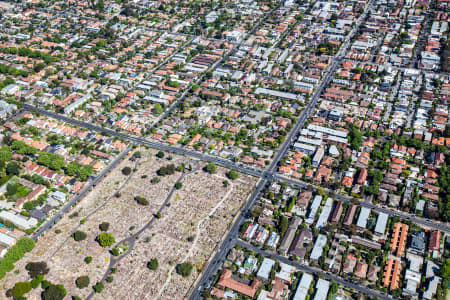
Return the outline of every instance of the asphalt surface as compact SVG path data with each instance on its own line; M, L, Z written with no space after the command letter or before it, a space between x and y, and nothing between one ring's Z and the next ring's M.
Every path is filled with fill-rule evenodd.
M324 89L332 78L347 51L351 40L358 30L362 22L366 17L373 4L373 0L371 0L365 12L361 16L356 25L352 30L331 64L327 72L311 98L309 102L298 118L296 123L279 149L272 162L264 173L264 175L247 203L225 238L218 250L211 260L190 296L189 300L202 299L202 292L205 288L209 288L212 282L213 277L221 268L228 252L235 246L240 227L247 219L251 208L254 204L268 182L274 175L279 163L296 139L299 132L303 127L307 119L315 108Z
M211 280L220 269L227 253L238 243L244 243L237 240L240 227L247 219L251 208L259 197L261 193L270 180L284 181L294 185L305 187L303 183L295 181L276 175L276 171L279 163L295 141L299 132L316 106L324 89L333 77L340 64L343 60L353 37L359 29L362 22L373 7L373 0L371 0L366 10L357 23L336 55L319 85L316 89L309 102L298 118L296 123L284 142L278 150L271 164L263 171L224 159L193 151L180 147L172 146L130 135L114 130L78 120L30 105L25 104L23 109L34 110L53 118L95 131L124 139L133 143L146 145L152 148L181 155L187 156L204 161L214 163L221 166L261 178L254 191L245 205L220 246L203 273L189 299L201 299L201 292L211 284ZM107 172L117 165L126 153L122 154L91 182L58 213L38 230L34 239L38 239L40 235L46 232L60 219L79 201L85 196L90 189L102 179ZM383 299L390 299L390 297L356 283L346 281L339 277L308 266L292 262L281 256L277 256L278 260L295 265L298 269L317 274L326 279L331 278L336 282L366 294ZM386 208L377 206L368 202L360 201L361 205L369 208L418 223L428 227L450 233L450 228L444 224L437 223ZM353 198L336 194L333 198L348 202ZM256 29L269 14L267 14L252 30ZM237 46L243 45L241 41ZM177 106L171 107L171 111ZM334 193L328 190L328 194ZM275 256L271 251L270 255ZM226 55L231 55L231 51ZM255 247L259 251L264 251Z

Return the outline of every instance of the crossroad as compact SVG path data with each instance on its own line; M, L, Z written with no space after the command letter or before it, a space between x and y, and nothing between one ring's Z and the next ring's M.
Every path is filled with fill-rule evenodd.
M135 136L87 122L74 119L64 115L50 111L28 104L24 104L23 108L32 111L36 111L42 114L68 123L122 139L138 145L144 145L155 149L173 153L216 164L239 172L246 173L259 178L257 185L227 234L223 239L215 254L211 259L190 295L190 299L201 299L201 292L211 284L211 280L220 269L227 253L237 244L264 255L269 254L262 250L238 239L239 229L248 218L251 207L256 203L267 184L272 181L286 182L297 187L308 188L308 184L282 177L276 172L280 161L287 153L296 140L297 136L316 107L325 88L332 79L347 52L352 39L358 31L361 24L373 7L374 0L370 0L365 11L360 17L331 63L308 103L297 119L295 125L286 138L285 142L279 147L271 164L264 170L257 169L222 158L190 150L180 146L174 146ZM46 232L88 193L90 189L94 186L129 153L131 147L122 153L96 177L77 195L54 216L37 231L33 238L37 239ZM287 258L271 252L270 255L281 261L295 265L300 270L315 274L327 279L332 279L336 282L356 291L378 298L388 300L390 296L353 282L345 280L339 277L300 263L288 261ZM364 201L359 201L359 205L422 225L428 228L436 229L450 234L450 227L445 224L431 221ZM332 194L334 199L348 202L356 200L347 196L336 194L332 190L324 189L327 194ZM245 37L240 43L234 44L233 49L211 67L215 68L236 49L240 47L245 40ZM164 117L179 105L186 96L186 91L169 110ZM273 10L264 16L247 35L256 30Z

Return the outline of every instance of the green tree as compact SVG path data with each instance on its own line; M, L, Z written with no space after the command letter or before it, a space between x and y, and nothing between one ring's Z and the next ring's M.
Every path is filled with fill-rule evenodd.
M30 277L33 278L37 277L37 275L44 275L48 274L49 270L49 269L46 262L42 261L40 262L29 262L25 267L26 271L27 270Z
M72 234L74 235L72 235L75 241L81 241L86 239L87 238L87 234L85 232L81 231L77 231Z
M14 285L13 290L13 297L16 298L21 297L25 294L31 291L32 287L31 282L18 282Z
M232 170L230 170L230 171L226 173L226 175L229 179L234 180L238 178L238 173L236 171Z
M154 110L157 115L159 115L163 113L163 109L161 105L159 104L155 104L154 109Z
M78 174L79 173L82 166L81 164L75 161L74 161L70 163L69 163L66 168L66 174L69 176L74 176Z
M19 175L20 171L20 167L16 162L12 161L13 162L9 162L6 168L6 173L9 175Z
M217 169L216 165L212 163L208 163L206 166L206 171L211 174L212 174L216 173L216 167Z
M75 282L77 287L80 289L82 289L88 287L90 282L89 276L81 276L77 278Z
M179 264L176 269L176 272L180 275L184 277L189 277L193 269L193 265L189 262L186 262Z
M46 288L42 294L42 299L45 300L63 300L65 296L67 293L65 289L62 285L56 285L52 284Z
M34 278L32 279L31 284L31 285L33 289L38 287L40 285L44 278L43 275L39 274Z
M14 263L22 258L26 252L30 252L34 247L34 241L30 238L20 238L14 246L10 248L8 252L5 255L0 261L0 280L4 277L6 273L12 271L14 268Z
M107 232L102 232L102 233L98 235L96 239L99 244L103 247L108 247L114 244L115 243L115 239L113 235Z
M86 256L84 260L86 264L88 264L92 261L92 257L90 256Z
M151 259L147 264L147 268L149 268L151 270L157 270L159 266L158 260L155 258Z
M94 291L97 293L101 293L104 288L104 284L101 282L97 282L93 287Z
M443 265L440 270L441 276L443 280L443 286L448 286L449 283L450 285L450 259L445 259Z
M349 136L348 137L350 141L352 149L357 150L362 146L363 140L363 136L359 129L355 126L352 126L349 132Z
M110 224L107 222L103 222L99 225L99 229L102 231L108 231L109 227Z
M131 173L131 168L129 167L124 167L122 170L122 174L126 176L130 175Z
M279 225L280 234L283 236L287 230L288 228L289 223L288 218L284 216L280 216Z
M83 181L85 181L88 177L89 176L93 173L93 166L89 165L84 165L80 170L78 174L78 178Z
M60 154L55 154L47 152L40 152L39 155L38 159L38 163L47 167L53 170L59 170L65 166L64 156L63 158Z
M7 162L11 160L12 158L12 152L10 147L8 146L4 146L0 148L0 161Z

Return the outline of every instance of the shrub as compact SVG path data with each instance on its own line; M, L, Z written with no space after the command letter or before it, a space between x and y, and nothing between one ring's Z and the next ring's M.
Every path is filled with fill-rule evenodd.
M112 255L115 256L119 256L120 254L119 248L113 248L111 251Z
M176 190L177 189L181 189L182 187L182 183L181 182L177 182L175 185Z
M160 178L155 176L156 177L152 178L151 183L154 184L158 183L162 180Z
M82 298L78 296L72 296L72 300L82 300Z
M97 282L93 287L94 291L97 293L101 293L104 288L104 286L102 282Z
M41 261L43 262L31 262L26 265L25 268L28 272L28 273L31 278L35 278L38 275L44 275L48 274L49 270L46 263L46 262Z
M0 261L0 280L4 277L6 273L12 271L14 268L14 263L19 260L23 257L25 253L31 251L34 247L34 241L30 238L22 238L17 241L16 245L10 248L8 252L5 255Z
M211 163L208 163L205 168L205 169L208 173L212 174L216 172L216 168L217 168L215 164Z
M163 158L164 156L164 152L163 151L160 151L155 155L159 158Z
M185 262L183 263L178 265L176 269L176 272L180 275L184 277L189 277L193 269L193 265L189 262Z
M155 215L156 218L159 219L161 218L161 213L158 211Z
M42 299L45 300L63 300L65 296L67 293L64 287L65 286L52 284L46 288L42 294Z
M230 171L226 173L226 175L229 179L234 180L238 178L238 173L236 171L232 170L230 170Z
M39 274L31 281L31 285L33 289L37 288L40 285L44 278L43 275Z
M31 282L18 282L14 285L12 293L14 298L18 298L31 291L32 287Z
M85 288L89 286L90 280L88 276L81 276L77 278L75 282L77 287L80 289L81 289Z
M158 260L155 258L151 259L147 264L147 268L151 270L157 270L159 266Z
M113 280L113 276L109 276L106 278L106 282L111 283Z
M75 241L81 241L86 239L87 235L85 232L81 231L77 231L73 233L73 237Z
M43 280L41 283L41 288L45 290L46 289L51 285L51 282L47 280Z
M174 174L176 169L174 164L169 164L169 165L161 167L157 172L157 174L161 176L170 175Z
M91 256L87 256L87 258L86 256L84 260L86 264L88 264L92 261L92 257Z
M122 170L122 174L126 176L130 175L132 170L131 169L130 167L124 167Z
M108 231L109 227L110 224L107 222L103 222L99 225L99 229L102 231Z
M149 205L148 199L147 201L144 197L139 196L135 196L134 199L138 204L146 206Z
M98 235L96 239L99 244L103 247L108 247L114 244L115 243L115 239L113 235L109 233L105 232L102 232L102 233Z

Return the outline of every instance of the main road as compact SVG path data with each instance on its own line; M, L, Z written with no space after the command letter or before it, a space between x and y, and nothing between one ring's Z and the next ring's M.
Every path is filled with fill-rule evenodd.
M124 139L136 144L143 144L155 149L190 157L215 164L260 178L265 179L264 184L269 180L285 181L292 185L303 187L307 187L307 184L276 175L275 171L279 162L289 148L290 147L289 140L293 140L296 134L292 131L289 135L289 137L282 146L276 156L273 163L264 171L252 168L239 163L235 163L229 160L193 151L179 147L172 146L148 140L144 138L133 136L107 128L96 125L86 122L73 119L64 115L42 109L25 103L22 108L32 111L36 111L47 116L95 131ZM391 216L397 216L403 219L408 220L432 229L436 229L450 234L450 226L445 224L418 217L399 211L378 206L371 203L363 201L343 195L335 194L334 197L336 199L348 202L353 199L359 201L360 205L373 209L379 212L383 212ZM307 117L305 114L302 114L298 120L304 124ZM334 194L328 189L323 190L329 194ZM312 108L307 108L304 112L308 111L312 112ZM298 131L301 127L294 129Z
M248 217L250 209L255 203L266 186L271 180L284 181L299 186L303 184L276 175L276 170L280 162L295 141L298 134L315 108L324 89L333 77L345 55L352 39L358 31L362 22L373 7L373 0L371 0L366 10L361 16L333 60L307 105L298 118L293 128L288 135L285 141L278 150L271 164L264 170L255 169L221 158L149 140L142 137L133 136L87 122L81 121L27 104L23 105L25 109L38 112L53 118L95 131L124 139L136 144L142 144L156 149L190 157L212 163L234 170L252 175L260 178L256 188L243 208L211 260L190 296L190 299L200 299L202 290L211 283L211 278L218 272L227 253L236 245L239 229ZM35 239L48 230L81 199L86 195L90 188L100 181L103 176L121 160L126 153L122 154L91 182L58 213L38 230ZM438 229L445 232L450 233L450 228L443 224L433 222L389 209L376 206L371 203L361 201L360 205L382 212L418 223L428 227ZM358 291L384 299L377 291L373 291L366 287L360 286L336 277L335 281ZM333 195L336 199L350 202L352 198L342 195ZM328 278L326 273L321 273L317 270L308 270L312 273ZM311 267L298 264L298 269ZM252 29L254 30L261 24L262 20ZM280 261L287 259L280 256ZM327 190L329 194L333 192Z
M259 197L264 188L268 182L274 175L280 161L284 157L291 146L295 141L297 135L316 106L321 95L324 89L336 72L341 61L348 49L351 40L358 31L362 21L366 18L368 13L372 8L374 0L370 0L366 10L360 17L355 26L349 34L341 48L336 55L318 87L313 94L310 101L297 119L296 123L279 149L273 160L264 173L263 178L259 181L255 190L251 195L249 200L241 211L237 219L223 241L221 245L203 273L201 278L197 283L197 287L193 290L190 296L191 300L202 298L201 294L204 289L210 285L213 277L220 269L227 253L235 246L235 240L238 236L239 230L248 217L250 209Z

